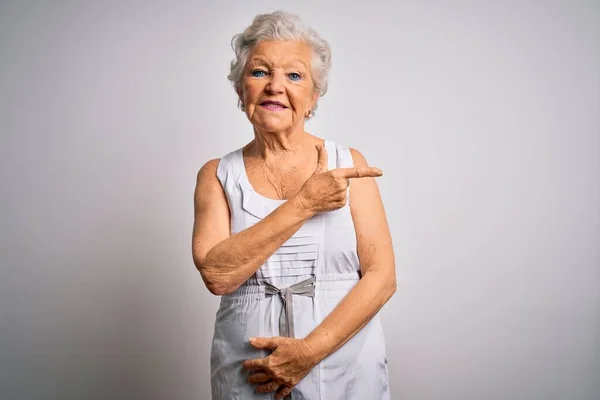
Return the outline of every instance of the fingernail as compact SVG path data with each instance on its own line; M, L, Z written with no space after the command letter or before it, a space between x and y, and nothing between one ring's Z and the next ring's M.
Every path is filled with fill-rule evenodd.
M254 337L250 337L249 340L250 343L253 343L256 339Z

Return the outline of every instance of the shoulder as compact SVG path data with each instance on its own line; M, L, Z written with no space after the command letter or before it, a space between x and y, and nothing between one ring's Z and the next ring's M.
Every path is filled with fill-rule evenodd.
M222 159L216 158L208 161L200 168L197 174L197 178L194 193L194 201L196 210L200 211L212 208L215 204L227 204L225 189L221 183L221 179L219 177L219 172L221 160Z
M351 207L356 210L361 209L370 209L374 201L376 202L379 196L378 185L376 179L377 178L365 176L359 179L352 179L350 183L350 195L351 199L350 203ZM349 152L352 158L353 164L353 168L371 169L371 167L363 154L358 150L354 148L349 148ZM366 205L366 208L361 206Z
M353 161L354 167L368 167L369 165L366 159L362 153L358 150L354 148L349 148L349 151L351 155Z
M201 180L209 180L213 178L218 178L223 184L228 178L230 172L236 170L235 166L238 161L236 156L239 149L230 152L219 158L214 158L209 160L202 166L198 172L197 177L198 183Z
M217 174L217 170L219 166L221 160L220 158L216 158L208 161L200 168L197 174L197 184L201 184L201 183L209 181L212 179L216 178Z
M333 146L335 150L335 154L337 159L335 164L337 168L367 167L369 166L364 155L358 150L354 148L346 146L340 143L334 142Z

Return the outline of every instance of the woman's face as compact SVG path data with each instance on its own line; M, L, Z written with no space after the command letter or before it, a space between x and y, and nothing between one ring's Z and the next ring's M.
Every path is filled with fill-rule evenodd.
M248 119L258 129L270 132L280 132L291 128L303 122L306 115L314 106L319 95L314 89L314 85L311 74L311 64L312 52L310 46L306 43L294 41L263 41L258 43L250 54L245 68L240 98L243 102Z

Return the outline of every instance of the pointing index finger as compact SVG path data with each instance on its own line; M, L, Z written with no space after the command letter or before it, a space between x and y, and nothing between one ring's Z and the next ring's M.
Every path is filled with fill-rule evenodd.
M337 171L339 171L338 174L346 178L352 178L373 177L378 177L382 176L383 172L379 168L371 167L359 167L357 168L338 168Z

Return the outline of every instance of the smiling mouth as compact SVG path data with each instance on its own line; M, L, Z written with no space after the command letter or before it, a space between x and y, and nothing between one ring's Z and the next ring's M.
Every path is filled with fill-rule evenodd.
M261 102L260 106L268 110L274 111L278 111L283 110L288 108L281 103L272 101L266 101L262 103Z

